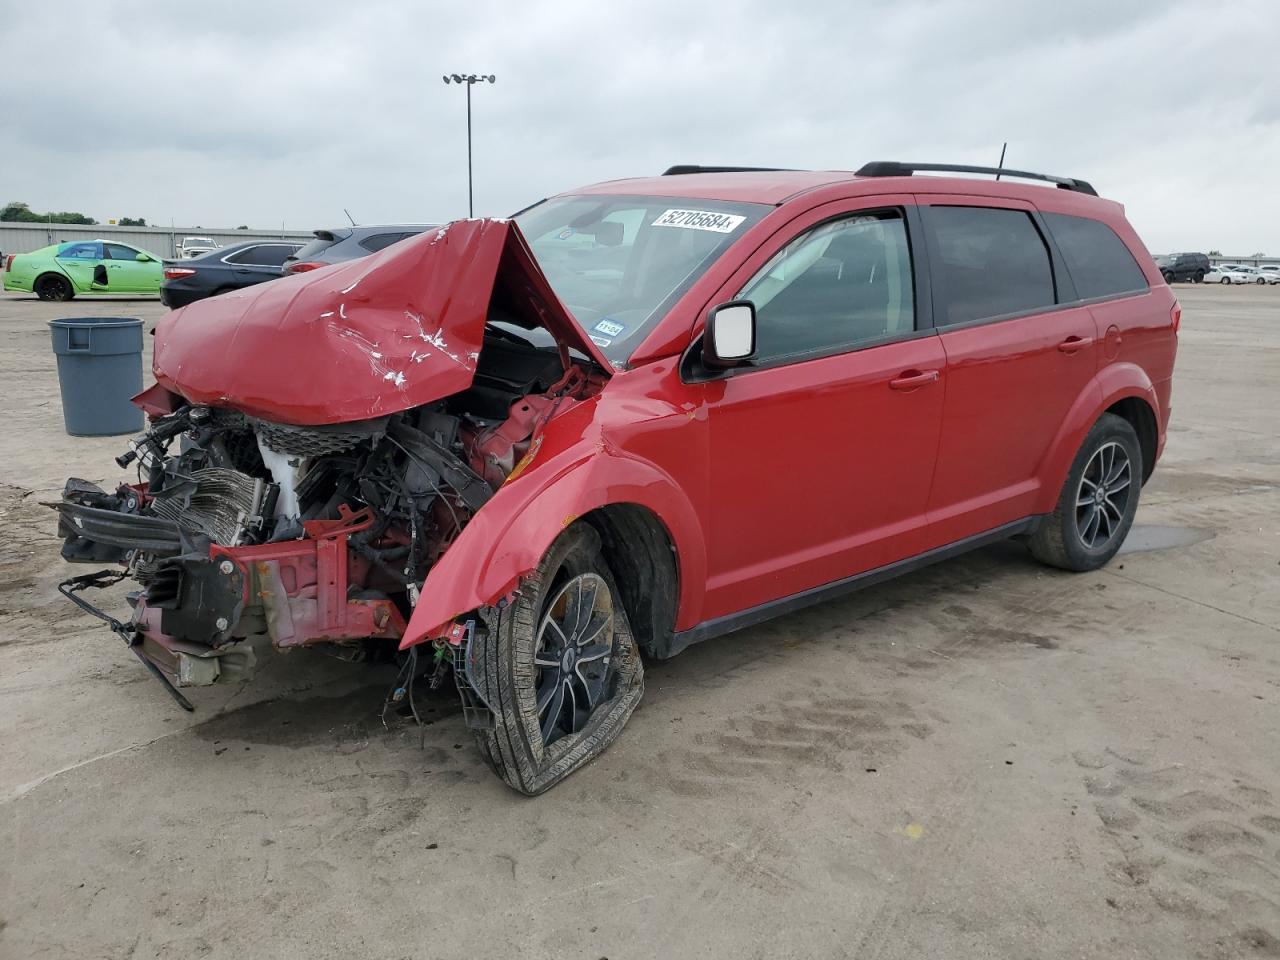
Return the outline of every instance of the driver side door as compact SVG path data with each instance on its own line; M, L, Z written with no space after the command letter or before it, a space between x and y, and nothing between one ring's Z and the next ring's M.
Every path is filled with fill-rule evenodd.
M756 308L756 358L704 384L710 444L706 618L723 617L821 587L922 552L926 538L926 512L942 422L945 355L931 324L926 272L913 251L921 248L911 197L884 197L824 205L786 226L743 265L714 301L751 300Z
M157 260L138 261L138 255L151 256L143 251L122 244L110 242L103 244L110 291L119 293L128 292L136 293L149 292L158 292L161 275L160 265Z

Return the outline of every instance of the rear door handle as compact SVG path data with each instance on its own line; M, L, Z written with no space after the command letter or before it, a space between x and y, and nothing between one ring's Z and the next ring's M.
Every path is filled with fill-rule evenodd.
M1094 343L1094 338L1090 337L1081 337L1072 335L1057 345L1057 349L1061 352L1068 354L1072 354L1088 347Z
M910 370L889 381L889 387L894 390L905 391L913 390L937 381L940 375L938 370L930 370L922 371Z

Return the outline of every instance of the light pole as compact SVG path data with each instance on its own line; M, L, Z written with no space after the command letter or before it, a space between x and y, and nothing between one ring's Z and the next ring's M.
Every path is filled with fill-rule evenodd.
M467 161L468 183L468 216L473 217L472 156L471 114L471 86L481 82L495 83L497 78L493 75L461 74L452 74L443 76L444 83L466 84L467 124Z

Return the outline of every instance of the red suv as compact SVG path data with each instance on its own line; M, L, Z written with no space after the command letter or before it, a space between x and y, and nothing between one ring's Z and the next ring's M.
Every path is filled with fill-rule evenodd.
M1002 170L1001 175L1040 183L913 175L997 170L876 162L854 173L679 167L660 177L604 183L553 197L508 220L463 220L359 259L197 303L160 319L154 352L155 385L137 398L152 423L120 463L138 462L138 479L111 492L71 479L59 507L66 559L123 566L66 581L63 592L110 622L186 707L180 687L244 676L259 648L335 644L395 656L402 668L385 705L413 711L414 684L436 686L451 670L485 759L513 789L535 795L592 758L616 737L643 693L641 652L655 658L1002 538L1023 537L1035 557L1069 571L1105 565L1123 541L1165 439L1180 307L1121 210L1082 181ZM127 624L92 606L78 591L129 576L141 583Z

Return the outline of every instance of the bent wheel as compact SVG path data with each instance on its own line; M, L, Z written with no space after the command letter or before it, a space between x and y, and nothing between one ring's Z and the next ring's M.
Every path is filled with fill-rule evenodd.
M484 672L485 693L495 717L495 729L476 732L485 761L506 784L526 795L538 795L596 757L617 737L643 694L643 667L612 574L600 553L598 535L587 525L578 525L561 534L512 602L503 610L491 608L481 612L487 628L477 633L475 659Z
M1031 552L1042 562L1072 571L1094 570L1108 563L1123 543L1136 513L1143 474L1142 456L1136 433L1128 421L1113 414L1104 414L1091 428L1074 460L1053 513L1045 517L1029 541Z

